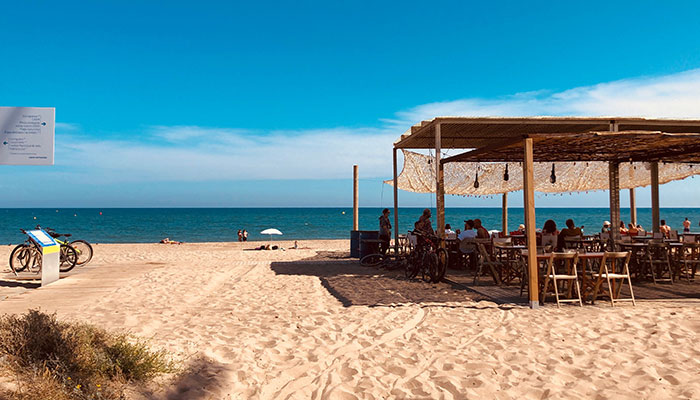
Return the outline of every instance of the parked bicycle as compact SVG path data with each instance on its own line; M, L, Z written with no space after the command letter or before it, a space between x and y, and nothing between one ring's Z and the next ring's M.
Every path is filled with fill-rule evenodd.
M37 274L41 272L43 259L41 247L23 228L19 230L28 236L24 243L20 244L13 249L10 255L10 268L17 277L19 272L26 270ZM77 262L78 258L76 250L69 244L59 244L59 272L67 272L74 268Z
M410 279L414 279L420 274L424 281L436 283L441 281L445 276L449 258L447 251L439 245L441 239L436 236L425 235L416 231L410 233L417 237L417 243L413 250L409 254L405 271L406 277Z
M390 253L384 254L378 253L374 253L364 256L360 261L360 265L368 267L377 267L389 270L401 269L405 269L407 264L407 256L404 254L396 254Z
M43 229L60 244L72 247L77 252L77 258L76 265L81 266L90 262L93 256L93 249L90 243L81 239L68 242L66 241L73 235L69 234L60 234L51 228L47 227ZM65 238L64 240L60 240L61 236ZM39 225L36 229L41 229Z

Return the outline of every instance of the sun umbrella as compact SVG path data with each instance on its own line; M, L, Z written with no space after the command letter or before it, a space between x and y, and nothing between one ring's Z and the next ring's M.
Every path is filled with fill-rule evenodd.
M264 230L259 234L265 235L269 235L271 241L272 234L273 235L283 235L283 233L277 229L273 228L269 228L269 229Z

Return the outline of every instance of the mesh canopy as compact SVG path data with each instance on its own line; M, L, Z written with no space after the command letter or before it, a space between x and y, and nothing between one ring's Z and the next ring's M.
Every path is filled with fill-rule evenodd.
M492 195L521 190L523 186L522 166L520 162L484 163L472 162L456 162L444 164L444 186L446 194L459 195ZM534 167L535 191L549 193L578 192L600 190L607 190L609 185L608 162L573 162L539 163L535 162ZM436 183L434 157L402 149L404 157L403 169L398 177L398 188L406 191L422 193L435 193ZM650 164L646 163L621 163L619 167L620 188L625 189L646 186L651 184ZM700 173L700 167L691 164L671 163L665 164L659 163L659 184L682 179ZM552 169L553 165L556 182L551 184ZM503 180L507 165L509 181ZM474 184L478 173L478 189ZM393 179L384 182L393 186Z

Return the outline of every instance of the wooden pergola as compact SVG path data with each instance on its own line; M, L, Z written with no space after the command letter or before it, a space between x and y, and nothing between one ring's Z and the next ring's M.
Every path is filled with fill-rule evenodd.
M523 167L523 189L528 258L530 307L539 307L536 252L534 188L533 177L534 162L605 161L609 166L610 220L614 228L620 225L619 164L625 162L650 162L653 232L659 232L659 162L687 163L700 164L700 120L677 120L609 117L548 117L502 118L438 117L413 126L394 143L393 156L394 190L394 225L398 227L398 184L397 151L401 149L435 149L437 233L444 239L444 188L444 164L458 161L490 162L519 161ZM441 160L442 149L463 149L467 151ZM619 240L619 230L613 229L613 241ZM398 243L398 228L394 231Z

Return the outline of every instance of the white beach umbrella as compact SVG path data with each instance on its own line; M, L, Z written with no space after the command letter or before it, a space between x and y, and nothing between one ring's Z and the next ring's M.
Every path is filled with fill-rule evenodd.
M277 229L273 228L269 228L260 232L260 234L265 235L269 235L271 241L272 234L273 235L283 235L283 233Z

